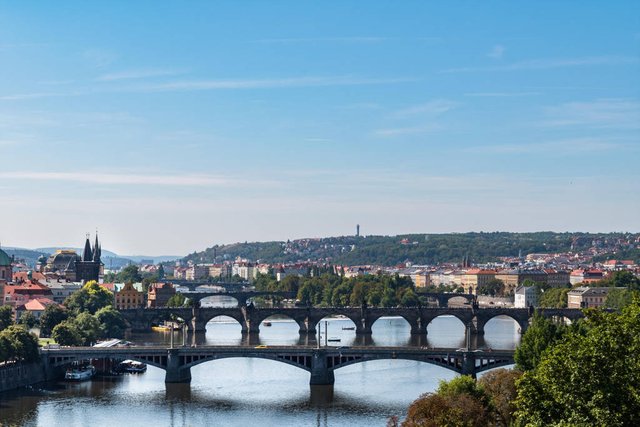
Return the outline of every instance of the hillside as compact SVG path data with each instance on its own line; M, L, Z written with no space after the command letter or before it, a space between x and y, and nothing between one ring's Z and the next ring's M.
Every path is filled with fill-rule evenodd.
M415 264L432 264L446 262L459 262L467 255L472 262L482 262L495 261L500 257L515 256L519 254L564 252L572 250L581 251L588 249L594 245L612 251L631 247L627 242L635 242L640 235L625 233L559 233L549 232L517 233L499 232L481 233L417 234L390 236L372 236L360 237L350 236L306 239L284 242L249 242L214 246L203 251L190 254L184 259L199 262L220 262L238 257L270 263L278 262L323 261L348 265L374 264L392 266L409 260Z

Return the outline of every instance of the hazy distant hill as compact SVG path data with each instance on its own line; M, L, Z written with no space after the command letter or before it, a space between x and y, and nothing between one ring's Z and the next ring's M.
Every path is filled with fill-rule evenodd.
M501 232L481 233L417 234L391 236L373 236L359 237L351 236L305 239L286 242L249 242L214 246L203 251L190 254L184 259L199 262L220 262L238 257L267 262L325 261L348 265L375 264L391 266L410 261L416 264L432 264L440 262L459 262L467 255L472 262L494 261L501 257L532 253L548 253L570 251L572 243L576 251L588 249L594 243L612 249L620 246L619 241L634 241L640 235L625 233L560 233L550 232L516 233Z
M128 256L121 256L110 251L103 249L101 258L106 268L112 268L117 269L132 263L138 263L144 260L152 260L156 263L161 262L165 262L180 259L182 256L148 256L144 255ZM83 248L75 248L65 247L61 248L47 247L32 249L8 247L1 248L10 256L14 255L18 259L24 259L27 264L31 267L35 266L38 258L42 255L47 257L59 249L64 249L75 250L78 254L82 253Z

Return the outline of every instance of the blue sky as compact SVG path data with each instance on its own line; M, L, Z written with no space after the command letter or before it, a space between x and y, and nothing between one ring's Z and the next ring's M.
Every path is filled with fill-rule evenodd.
M360 2L238 1L216 2L0 2L0 241L9 246L79 245L86 232L99 229L106 248L124 254L186 253L219 243L352 234L358 222L364 234L471 231L639 231L640 200L640 2Z

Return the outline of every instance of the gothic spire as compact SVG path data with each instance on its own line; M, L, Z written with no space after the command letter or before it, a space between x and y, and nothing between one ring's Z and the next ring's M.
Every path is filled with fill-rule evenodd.
M92 261L93 255L89 238L89 234L87 234L86 239L84 250L83 252L82 261Z
M98 239L97 231L96 233L95 242L93 252L93 261L95 262L99 262L101 257L101 248Z

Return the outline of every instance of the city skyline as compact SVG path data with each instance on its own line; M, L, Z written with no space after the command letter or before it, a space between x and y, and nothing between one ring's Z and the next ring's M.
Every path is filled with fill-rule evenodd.
M365 235L483 231L638 231L640 176L636 168L640 152L640 56L639 3L622 1L611 4L497 3L491 9L476 5L465 7L407 2L401 5L346 2L330 7L294 3L190 3L188 8L176 3L64 4L0 3L0 173L2 245L19 247L76 246L86 232L98 228L105 247L119 254L186 254L215 244L355 234L356 223Z

